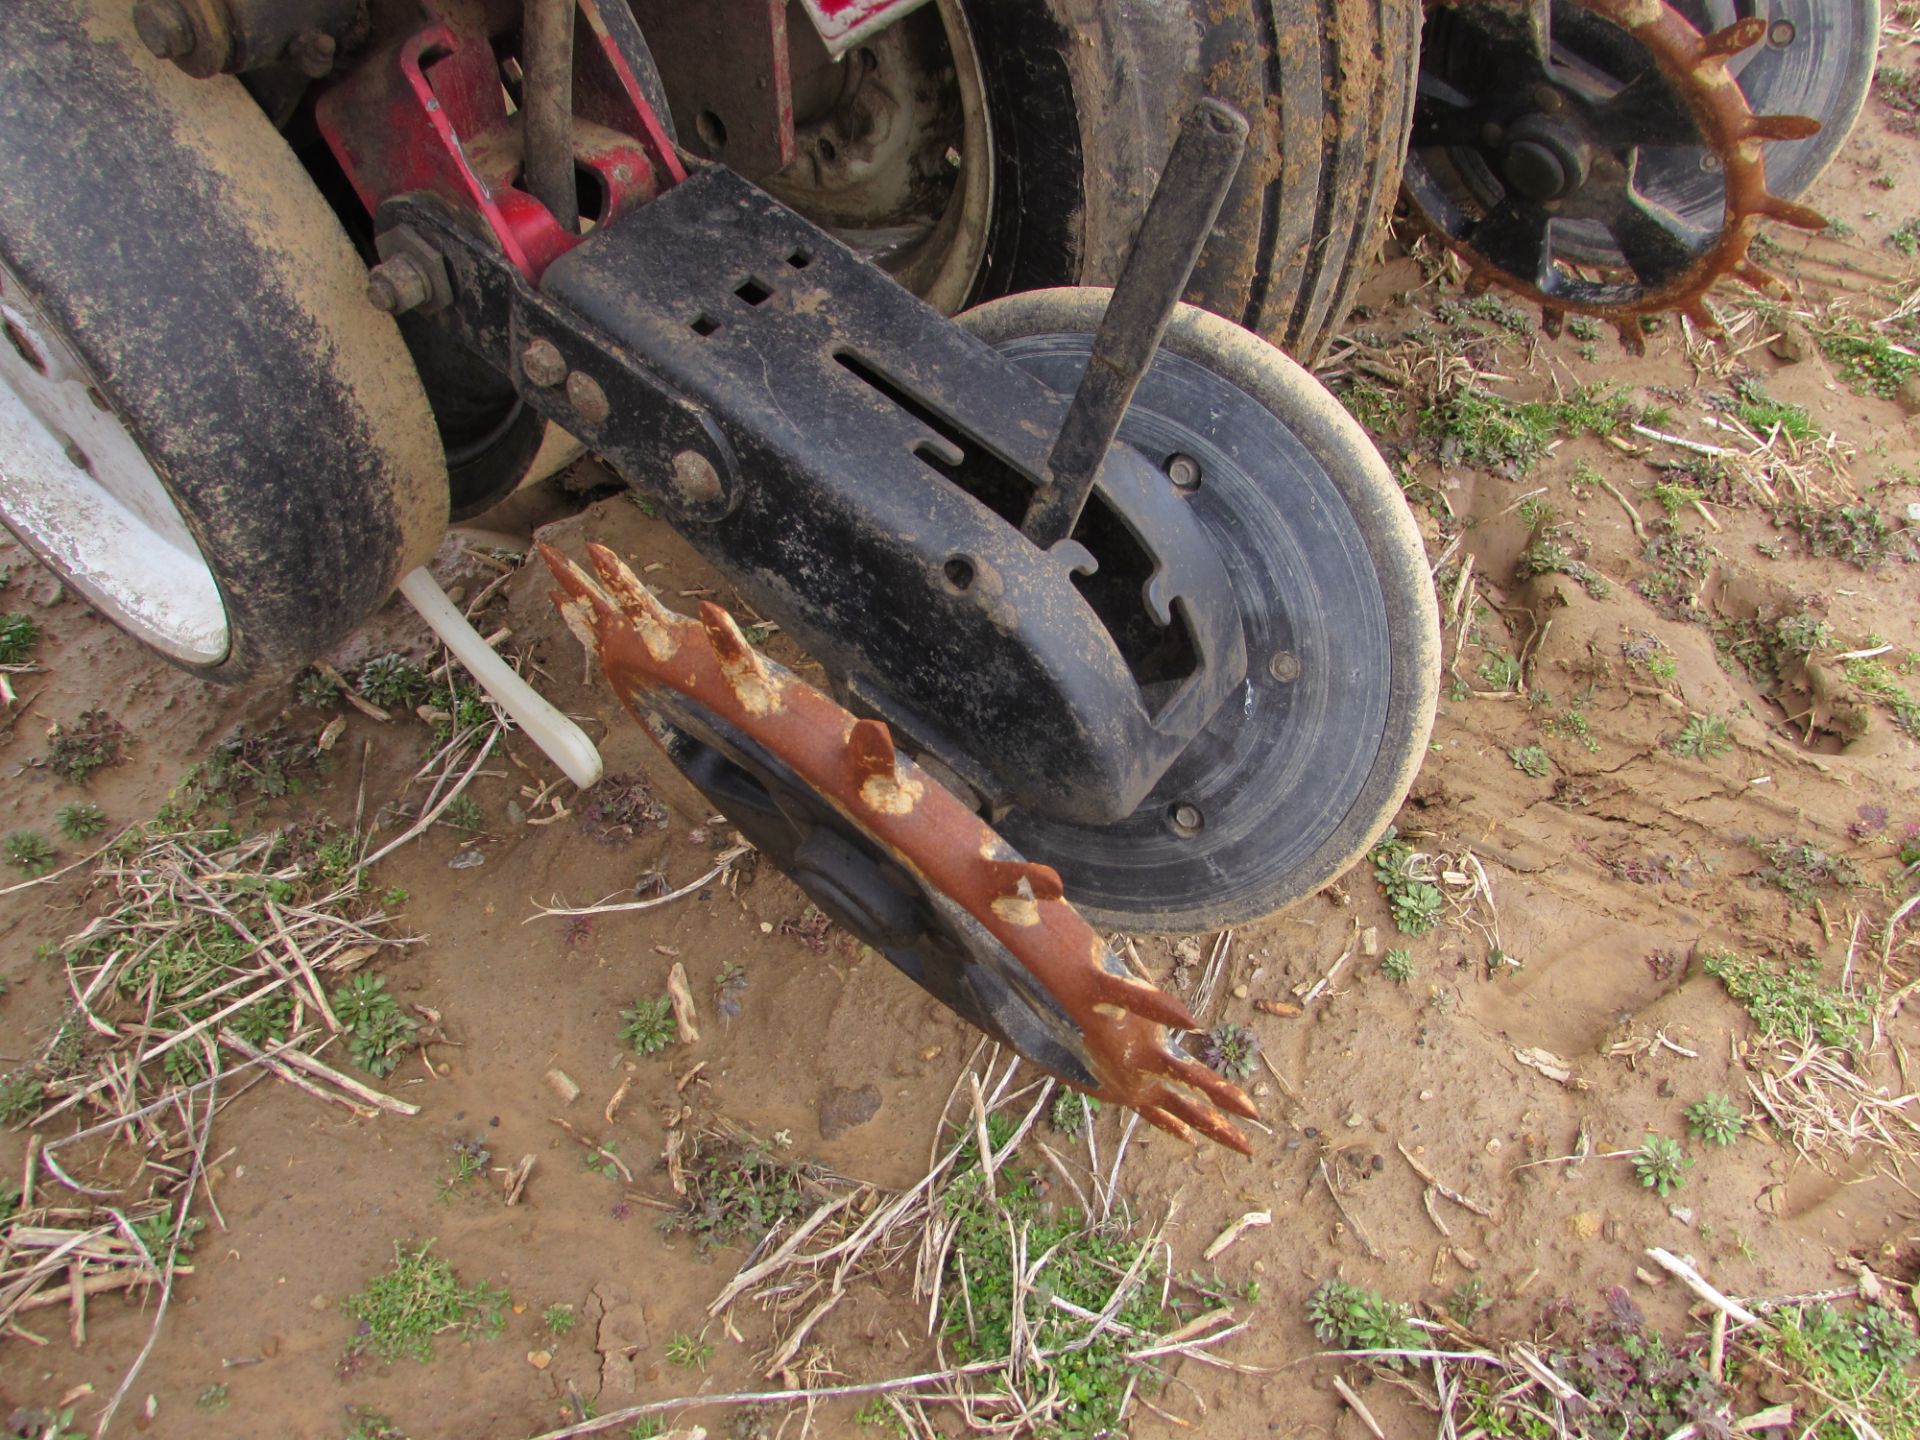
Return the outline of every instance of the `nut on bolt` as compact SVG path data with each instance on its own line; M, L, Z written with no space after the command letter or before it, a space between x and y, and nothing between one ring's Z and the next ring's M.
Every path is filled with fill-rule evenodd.
M374 266L369 273L367 297L373 307L388 314L399 315L426 303L433 295L430 277L410 255L397 255Z
M526 345L521 357L523 371L531 383L542 388L550 388L561 384L567 378L568 368L562 355L553 343L545 339L537 339Z
M610 406L603 388L589 376L579 371L574 371L566 377L565 390L569 401L577 415L587 424L598 425L606 421L610 413Z

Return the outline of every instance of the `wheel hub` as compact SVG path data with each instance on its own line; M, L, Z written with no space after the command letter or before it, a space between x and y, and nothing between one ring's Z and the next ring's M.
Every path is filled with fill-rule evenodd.
M1530 200L1542 202L1557 201L1586 184L1592 160L1590 143L1566 122L1543 114L1525 117L1507 131L1502 173L1509 185Z

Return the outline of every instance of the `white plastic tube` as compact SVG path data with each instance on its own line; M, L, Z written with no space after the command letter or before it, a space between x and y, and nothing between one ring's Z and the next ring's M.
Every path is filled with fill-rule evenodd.
M596 746L580 728L535 691L485 641L452 602L425 568L417 568L402 578L398 588L458 660L568 778L583 789L599 781L604 765Z

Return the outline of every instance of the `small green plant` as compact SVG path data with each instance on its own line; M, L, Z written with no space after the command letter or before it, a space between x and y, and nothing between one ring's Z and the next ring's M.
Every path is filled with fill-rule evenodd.
M56 724L49 732L48 768L65 780L84 785L95 771L118 764L123 757L126 733L124 726L101 708L83 711L72 724Z
M377 705L390 708L410 706L425 696L429 688L428 676L420 666L397 654L387 654L369 661L362 669L358 678L358 688L363 696Z
M224 1383L209 1383L200 1393L194 1402L196 1407L204 1411L212 1412L224 1409L230 1398L228 1386Z
M1877 332L1854 322L1849 327L1824 333L1820 339L1821 348L1845 381L1858 391L1889 400L1895 398L1906 378L1920 368L1920 358Z
M32 1069L22 1067L0 1078L0 1124L12 1125L36 1115L47 1103L45 1083Z
M55 848L45 837L36 832L23 830L13 832L6 837L3 847L6 861L30 877L37 877L53 870L56 858Z
M1656 1191L1662 1199L1683 1185L1683 1171L1692 1164L1677 1141L1664 1137L1648 1134L1641 1148L1632 1157L1633 1168L1642 1186Z
M349 1053L354 1063L376 1076L384 1077L394 1069L402 1055L414 1045L418 1024L402 1010L397 1000L387 992L383 978L363 971L329 996L332 1009L350 1038Z
M1411 1311L1405 1304L1388 1300L1377 1293L1332 1278L1316 1289L1306 1303L1307 1318L1321 1342L1352 1350L1402 1350L1422 1348L1422 1334L1411 1323ZM1387 1362L1395 1368L1402 1368L1405 1362L1396 1357Z
M1445 905L1445 900L1438 887L1414 874L1415 851L1390 827L1371 853L1375 876L1387 897L1396 927L1404 934L1418 936L1430 932L1438 922Z
M1809 841L1787 837L1775 837L1755 844L1771 869L1765 877L1799 906L1811 908L1822 889L1850 889L1864 885L1865 877L1853 862Z
M1100 1101L1062 1087L1051 1103L1049 1117L1054 1128L1071 1139L1078 1139L1084 1132L1089 1114L1097 1114L1100 1107Z
M407 904L410 899L410 892L403 888L395 886L384 890L380 897L380 903L383 908L390 909L396 909Z
M447 804L440 817L440 822L447 825L462 835L471 836L480 832L484 827L484 817L478 802L471 796L463 793Z
M1483 1280L1474 1277L1456 1285L1446 1302L1447 1312L1464 1325L1472 1325L1493 1306L1493 1301L1487 1294Z
M1701 1143L1717 1147L1730 1146L1744 1134L1747 1121L1739 1107L1723 1093L1709 1092L1704 1098L1687 1107L1684 1112L1689 1135Z
M695 1336L682 1332L676 1334L668 1340L664 1350L665 1357L671 1363L682 1368L704 1370L713 1353L713 1344L704 1339L704 1334Z
M1732 747L1731 733L1726 721L1716 715L1695 715L1690 717L1679 734L1669 745L1670 752L1681 758L1711 760L1729 752Z
M1388 949L1381 962L1382 973L1388 978L1399 983L1409 983L1414 977L1417 970L1409 949Z
M56 824L67 838L78 843L89 840L103 831L106 825L106 815L101 807L90 802L72 802L61 807L56 813Z
M1537 745L1510 747L1508 754L1515 768L1532 778L1545 779L1550 777L1552 770L1551 762L1543 748Z
M1798 443L1816 439L1816 431L1804 407L1770 399L1756 380L1746 380L1735 384L1733 412L1740 421L1767 440L1777 430Z
M577 1321L573 1306L564 1304L555 1304L547 1307L543 1314L543 1323L547 1331L556 1338L563 1337L575 1328Z
M1887 237L1887 243L1902 254L1911 257L1920 254L1920 216L1906 220L1895 228Z
M1493 651L1488 653L1476 671L1477 677L1492 690L1504 692L1519 689L1523 674L1520 661L1515 657L1500 651Z
M35 623L28 615L18 612L0 612L0 665L15 665L27 663L39 641L39 632Z
M436 1198L446 1204L462 1187L484 1175L491 1158L490 1152L480 1140L455 1140L452 1145L453 1165L448 1175L439 1185Z
M350 1356L369 1355L384 1363L403 1357L425 1363L432 1358L434 1338L441 1334L496 1335L503 1329L508 1292L479 1283L463 1287L449 1262L432 1255L432 1239L411 1248L396 1241L393 1267L371 1279L365 1289L342 1300L342 1307L359 1327L347 1350Z
M618 1038L638 1055L650 1055L663 1049L673 1041L677 1032L670 999L664 996L657 999L637 999L632 1007L622 1011L623 1026Z
M582 1156L583 1169L609 1180L624 1179L618 1158L620 1147L617 1141L608 1139L596 1149L588 1149Z
M1701 962L1703 970L1721 980L1730 997L1744 1006L1764 1036L1795 1038L1811 1033L1823 1044L1840 1048L1856 1043L1861 1028L1870 1024L1877 993L1869 986L1858 996L1824 985L1819 962L1809 960L1782 970L1727 952L1708 951Z
M1555 432L1558 417L1554 405L1511 401L1475 386L1466 386L1421 412L1417 432L1436 447L1442 463L1501 470L1524 477L1544 455Z
M1751 1333L1740 1348L1758 1356L1770 1372L1785 1375L1792 1386L1806 1395L1810 1413L1833 1417L1807 1429L1816 1440L1847 1440L1862 1435L1905 1436L1920 1434L1920 1390L1906 1371L1918 1348L1911 1322L1890 1306L1878 1302L1846 1313L1821 1302L1784 1307L1772 1316L1773 1324Z
M1805 508L1796 513L1794 523L1811 554L1822 557L1832 556L1864 570L1877 570L1891 559L1912 559L1914 554L1909 533L1895 526L1871 503L1838 506L1828 510Z
M1667 471L1668 478L1654 483L1649 490L1656 502L1660 504L1670 522L1682 511L1705 500L1705 492L1697 486L1672 477L1685 472Z
M388 1416L369 1408L355 1405L348 1407L347 1416L350 1427L342 1440L408 1440L408 1438Z
M339 688L333 679L317 670L310 670L301 676L295 687L297 701L303 705L316 710L331 710L338 705L340 698Z
M1196 1054L1202 1062L1230 1079L1243 1080L1251 1077L1257 1069L1260 1046L1259 1038L1247 1027L1230 1023L1222 1023L1198 1036L1195 1045Z

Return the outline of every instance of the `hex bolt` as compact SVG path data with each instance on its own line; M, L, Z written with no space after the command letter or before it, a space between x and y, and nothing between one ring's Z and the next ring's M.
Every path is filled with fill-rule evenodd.
M523 371L531 383L542 388L550 388L559 385L567 379L568 368L562 355L553 343L545 339L536 339L526 346L521 357Z
M1167 461L1166 470L1169 478L1176 487L1184 491L1190 491L1198 488L1201 480L1201 468L1197 460L1187 454L1176 454Z
M567 376L565 386L567 396L575 412L586 424L599 425L606 421L610 413L610 406L603 388L589 376L577 370Z
M1204 817L1201 811L1191 803L1182 802L1177 804L1171 809L1170 818L1174 828L1183 835L1190 837L1199 833L1204 827Z
M175 59L190 54L196 45L196 35L190 18L178 0L141 0L133 9L133 20L140 40L157 59Z
M1301 672L1301 666L1298 657L1291 652L1281 651L1275 653L1270 659L1268 668L1271 676L1277 681L1284 683L1290 683L1297 680Z
M405 255L397 255L373 267L368 274L367 299L373 307L388 314L399 315L427 302L432 296L431 280L413 258Z
M708 506L724 499L725 491L718 472L708 457L697 450L687 449L676 452L671 461L671 487L680 500L691 506Z
M337 49L335 37L323 31L310 30L300 34L289 44L288 55L298 70L308 78L320 79L330 74L333 68Z

